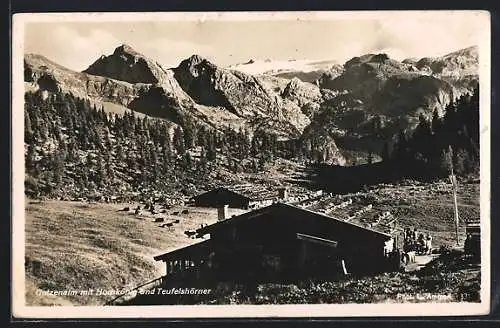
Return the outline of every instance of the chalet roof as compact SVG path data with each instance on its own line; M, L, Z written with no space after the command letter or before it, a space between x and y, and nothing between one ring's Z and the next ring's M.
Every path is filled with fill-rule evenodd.
M207 234L223 225L229 225L237 223L243 220L247 220L258 217L273 211L288 210L299 212L299 214L305 212L312 214L319 218L342 224L349 225L381 237L390 238L390 234L363 226L355 223L349 222L329 216L328 215L316 212L290 204L284 203L276 203L253 211L251 211L229 219L217 222L211 225L206 226L197 230L198 234L201 235Z
M268 188L261 186L263 187L247 184L239 184L241 185L223 186L219 187L205 192L199 195L195 196L195 198L206 193L215 192L219 190L224 190L232 192L240 195L247 198L248 200L255 201L267 200L277 198L278 194L277 190L269 190Z

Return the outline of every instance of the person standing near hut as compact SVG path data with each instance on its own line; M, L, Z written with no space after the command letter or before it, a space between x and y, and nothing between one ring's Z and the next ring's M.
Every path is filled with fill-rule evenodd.
M424 247L425 246L424 237L423 233L419 233L417 239L416 245L416 249L417 253L423 253Z
M432 237L430 233L427 233L426 238L426 250L428 255L432 254Z
M412 233L410 228L406 228L404 231L403 240L403 250L406 252L410 251L412 246L411 235Z
M412 251L417 251L418 247L418 234L417 229L415 226L411 234L411 237Z

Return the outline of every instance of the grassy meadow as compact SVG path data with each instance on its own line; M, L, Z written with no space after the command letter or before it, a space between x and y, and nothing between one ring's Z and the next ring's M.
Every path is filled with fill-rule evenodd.
M41 201L26 199L25 233L26 299L27 305L67 304L84 305L102 305L113 296L80 296L51 297L36 295L41 290L49 290L128 289L140 284L159 277L164 274L163 263L154 261L153 257L168 251L200 241L199 239L190 239L184 234L185 230L198 228L201 223L210 224L217 220L216 209L190 208L188 214L171 215L182 209L173 207L164 213L152 215L145 211L143 215L135 215L133 209L139 204L109 204L51 200ZM160 227L161 223L154 223L154 218L164 217L166 223L179 218L180 223L174 225L175 231ZM127 206L131 208L130 212L120 211ZM36 271L35 264L40 261L40 269Z

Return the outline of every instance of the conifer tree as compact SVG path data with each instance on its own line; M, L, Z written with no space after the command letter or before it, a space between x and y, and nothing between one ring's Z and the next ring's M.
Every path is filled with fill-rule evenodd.
M182 155L180 156L184 155L186 149L185 146L184 134L181 128L180 127L176 127L174 131L173 139L173 143L177 154Z

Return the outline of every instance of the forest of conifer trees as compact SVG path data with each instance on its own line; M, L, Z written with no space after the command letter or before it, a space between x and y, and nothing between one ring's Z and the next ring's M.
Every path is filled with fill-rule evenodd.
M103 191L120 194L141 190L164 190L190 192L183 189L192 181L200 185L211 182L210 175L216 173L215 167L224 168L231 172L258 172L271 162L278 152L276 136L257 132L251 136L247 131L238 131L228 128L221 130L197 125L190 121L184 121L182 127L163 120L136 116L131 112L120 115L105 112L103 108L98 108L87 100L80 99L67 94L52 94L45 96L40 92L25 94L25 152L27 181L27 189L30 193L48 195L75 194Z
M423 115L420 116L419 123L409 138L404 131L400 131L389 160L409 170L419 166L419 172L402 172L411 175L416 175L426 179L444 177L450 174L452 168L456 175L479 174L479 160L480 156L479 147L479 91L477 87L472 95L466 94L447 106L441 118L436 109L431 120L426 119Z
M279 141L276 135L257 130L252 133L243 129L219 128L198 124L185 118L179 126L164 120L138 116L130 112L121 115L107 112L102 108L68 94L49 94L41 92L30 92L25 94L25 144L26 192L32 196L71 197L96 193L116 194L122 197L130 193L145 192L192 195L196 188L211 187L220 177L221 170L236 176L238 172L257 173L262 172L279 157L302 162L319 162L313 139L303 146L297 139L286 142ZM448 175L452 164L457 175L477 174L479 170L479 95L477 90L471 95L465 95L448 105L442 118L436 110L431 121L421 115L419 124L410 136L401 130L391 153L385 146L382 157L389 168L398 167L400 175L430 180ZM367 166L378 165L369 160Z

